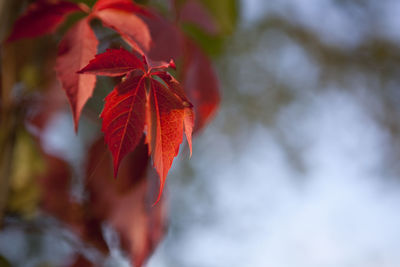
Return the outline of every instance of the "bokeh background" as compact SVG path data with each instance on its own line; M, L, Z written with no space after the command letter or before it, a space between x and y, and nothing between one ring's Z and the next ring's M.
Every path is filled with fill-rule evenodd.
M222 52L213 58L221 85L222 103L214 120L194 141L194 152L190 161L185 153L175 161L168 178L166 194L169 200L169 227L165 238L148 262L148 267L290 267L395 267L400 265L400 0L240 0L237 29L224 43ZM0 232L0 253L21 266L36 266L38 256L57 262L71 252L74 237L52 226L41 241L42 250L33 252L28 248L38 240L16 227ZM82 137L74 134L69 112L58 116L48 128L48 146L72 160L79 159ZM120 251L110 230L108 242L112 249L105 266L130 266ZM83 188L78 185L75 189L78 196Z
M223 55L215 60L223 91L221 110L212 124L195 141L193 158L178 164L169 180L171 223L168 235L151 260L149 266L218 267L230 266L319 267L389 267L400 266L400 189L399 184L400 134L400 1L302 0L241 0L239 26Z

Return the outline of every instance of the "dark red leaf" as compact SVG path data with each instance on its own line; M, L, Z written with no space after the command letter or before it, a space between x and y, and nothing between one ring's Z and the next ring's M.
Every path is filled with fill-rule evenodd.
M131 53L123 49L107 49L106 52L98 55L84 68L77 73L87 73L99 75L110 76L120 76L126 74L131 71L135 69L144 69L143 63L135 56Z
M140 73L132 73L127 79L116 87L105 99L105 105L101 117L103 120L102 130L105 136L105 140L113 156L114 162L114 175L116 178L120 162L124 156L135 149L141 138L142 137L145 124L145 111L146 103L145 80Z
M46 1L39 1L31 4L23 15L15 22L13 30L7 40L8 41L13 41L24 38L32 38L40 36L46 34L50 33L56 30L59 25L65 20L66 16L72 13L72 12L81 11L81 8L76 4L71 2L65 1L53 1L50 0Z
M96 54L98 42L94 33L89 24L88 17L76 23L66 34L60 44L58 54L56 61L56 72L59 79L60 80L69 100L73 114L75 129L77 131L80 115L82 110L87 101L92 95L96 81L96 76L86 74L80 75L76 73L89 63L89 62Z

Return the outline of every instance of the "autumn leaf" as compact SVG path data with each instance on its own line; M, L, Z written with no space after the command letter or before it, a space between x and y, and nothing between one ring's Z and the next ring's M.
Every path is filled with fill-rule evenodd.
M172 164L173 158L176 157L179 151L179 145L182 141L183 135L183 129L184 107L182 101L170 93L167 88L157 81L152 80L150 84L150 97L148 107L149 111L146 123L148 127L147 139L152 157L154 166L160 177L160 193L156 202L160 200L167 174Z
M17 20L14 25L13 30L7 40L9 42L24 38L32 38L51 33L56 30L69 14L79 11L82 11L82 7L74 3L66 1L49 1L38 1L31 4L23 15L19 18Z
M145 88L145 80L140 73L132 73L125 81L117 86L105 99L105 105L100 117L103 119L102 130L105 136L105 140L113 154L115 170L114 171L114 176L117 177L118 167L123 157L130 152L134 150L143 134L145 123L146 95Z
M135 56L131 53L124 49L113 49L111 54L110 52L105 53L96 55L94 60L91 60L89 65L82 69L77 73L88 73L92 74L110 76L110 77L117 76L121 76L127 74L127 73L136 69L144 69L143 63Z
M184 129L187 139L190 151L190 157L192 154L192 133L194 128L195 116L192 106L190 103L189 99L187 98L183 89L177 80L173 77L167 73L160 73L158 76L166 83L170 90L180 97L180 98L183 102L184 106L185 106L183 115L184 119Z
M192 105L185 97L182 89L177 81L165 71L169 64L160 65L159 68L149 68L145 62L139 64L136 56L121 48L121 49L110 49L95 58L78 73L88 73L100 75L113 76L117 73L121 74L126 73L124 79L105 99L105 105L101 117L103 121L102 130L105 135L105 140L113 156L114 164L114 176L117 176L119 166L123 158L136 147L144 131L146 131L146 142L148 143L154 166L160 178L160 192L157 202L160 198L167 174L174 158L179 153L179 147L183 137L183 128L185 123L185 131L190 145L191 143L191 115ZM123 53L125 60L112 60L120 58Z
M89 62L95 55L97 51L98 42L93 31L90 27L88 17L76 23L65 35L60 44L58 54L56 61L56 72L59 79L60 80L69 100L73 114L75 129L77 132L79 118L83 108L88 99L92 96L96 81L96 77L89 75L80 75L75 72L79 70Z

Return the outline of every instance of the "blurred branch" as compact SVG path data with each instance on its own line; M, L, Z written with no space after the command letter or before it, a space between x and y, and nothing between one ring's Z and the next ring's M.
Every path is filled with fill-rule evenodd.
M268 17L259 24L256 31L252 31L249 33L255 35L250 38L245 38L243 39L253 41L262 37L259 33L272 29L284 32L290 37L299 42L309 53L313 55L323 63L330 65L334 65L338 67L356 65L362 67L371 69L377 71L376 64L383 64L388 62L397 64L400 63L400 47L388 40L373 38L366 39L365 41L361 42L359 46L351 48L346 48L333 45L322 41L318 36L305 26L292 23L285 18L274 16L276 17Z
M232 59L227 60L224 70L221 72L226 88L238 88L238 79L232 78L233 73L239 73L240 78L247 78L246 82L241 81L240 86L259 87L254 91L238 90L229 90L224 96L225 103L229 103L233 113L238 111L239 106L241 114L246 115L242 122L237 123L238 115L233 124L226 127L239 127L246 123L262 122L270 125L273 129L276 118L280 113L281 108L289 104L297 97L297 93L304 94L305 98L319 90L333 85L353 92L365 98L360 100L365 102L366 111L374 118L391 137L393 146L387 149L390 171L399 175L400 171L400 119L400 46L393 41L371 34L362 39L354 47L331 43L322 39L320 35L311 28L293 21L289 18L277 16L267 16L257 24L249 28L242 29L234 38L240 38L240 42L236 41L230 52L232 58L243 60L252 60L252 65L243 67L238 70L237 65L231 63ZM318 76L313 77L312 89L304 86L301 82L296 84L296 90L292 89L293 84L284 82L291 79L290 75L282 77L266 66L264 73L262 64L268 62L271 69L275 64L274 60L279 61L279 56L270 58L267 56L276 53L285 53L286 50L277 51L279 47L287 43L299 46L318 70ZM301 158L301 147L292 147L278 129L276 133L276 138L284 148L290 161L296 169L302 172L304 168ZM258 61L251 57L257 53L265 55L263 60ZM263 93L254 93L261 89ZM283 35L288 38L278 39ZM226 132L233 132L231 128ZM267 81L262 83L257 81Z

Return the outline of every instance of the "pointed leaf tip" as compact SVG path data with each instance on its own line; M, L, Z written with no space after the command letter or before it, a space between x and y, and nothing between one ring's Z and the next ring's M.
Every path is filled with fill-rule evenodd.
M195 115L192 108L185 108L184 111L184 129L190 152L190 159L192 156L192 135L194 127L195 117Z
M154 207L159 203L162 198L164 186L165 184L165 179L163 183L162 179L160 179L160 185L158 195L156 200L152 205L152 207Z

